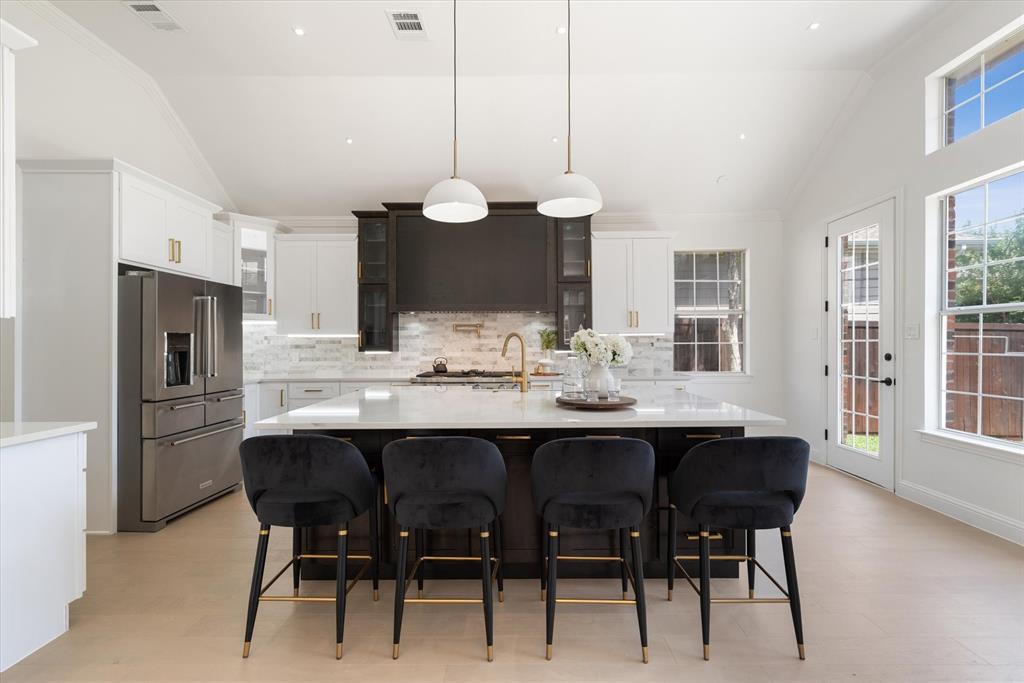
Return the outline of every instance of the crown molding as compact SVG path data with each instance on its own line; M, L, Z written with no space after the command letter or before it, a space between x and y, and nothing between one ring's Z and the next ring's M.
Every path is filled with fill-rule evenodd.
M63 33L111 66L120 71L141 87L154 103L169 128L189 157L212 187L219 192L229 206L233 207L234 203L211 166L155 79L104 41L63 12L47 0L18 0L18 2L35 13L52 26Z
M38 42L33 38L5 20L0 18L0 45L14 51L37 46Z
M346 232L358 230L358 219L354 216L272 216L268 218L296 232L336 232L341 231Z

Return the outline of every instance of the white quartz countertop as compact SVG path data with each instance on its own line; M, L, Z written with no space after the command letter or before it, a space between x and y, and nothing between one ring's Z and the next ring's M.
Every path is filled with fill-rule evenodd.
M361 383L408 383L418 372L396 373L392 371L383 373L365 372L358 372L351 374L341 374L337 370L311 373L246 373L244 384L253 384L275 382L338 382ZM693 379L689 375L624 375L620 378L627 382L681 382ZM541 381L553 379L560 380L562 375L554 377L530 373L531 380ZM464 377L460 381L469 381Z
M96 429L98 424L94 422L0 422L0 448L5 448L13 446Z
M554 403L558 392L533 390L529 392L476 390L462 386L437 386L423 385L359 390L257 422L255 429L329 429L352 430L391 429L480 429L604 427L613 428L642 427L686 427L781 426L786 423L783 419L736 405L722 402L668 387L632 387L627 393L638 400L638 404L626 409L611 411L592 411L562 408Z

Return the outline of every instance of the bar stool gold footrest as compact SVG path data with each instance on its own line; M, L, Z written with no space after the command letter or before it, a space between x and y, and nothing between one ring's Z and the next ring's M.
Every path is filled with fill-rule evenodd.
M752 563L757 568L786 596L782 598L755 598L751 590L748 598L733 598L727 597L710 599L711 603L740 604L752 604L756 603L765 604L786 604L790 602L788 591L758 562L756 558L744 555L710 555L709 560L722 560L741 561ZM692 555L678 555L673 558L674 564L699 597L701 591L681 563L680 560L698 560L700 556ZM671 591L668 597L671 601Z
M423 563L427 561L480 562L481 558L477 556L421 556L415 561L405 584L407 591L409 586L415 578ZM426 604L430 603L443 604L483 604L483 598L462 598L458 597L448 598L424 598L419 590L416 598L405 598L403 602L411 604ZM500 562L496 556L491 556L490 560L493 565L490 578L491 582L495 582ZM503 602L503 594L499 590L499 602Z
M303 554L293 557L262 587L259 597L259 601L276 602L336 602L336 596L300 596L296 594L292 596L269 596L263 595L285 572L295 564L296 560L305 559L326 559L337 560L337 554ZM372 565L372 556L366 555L346 555L347 560L360 560L364 561L354 576L348 584L345 591L346 595L351 592Z

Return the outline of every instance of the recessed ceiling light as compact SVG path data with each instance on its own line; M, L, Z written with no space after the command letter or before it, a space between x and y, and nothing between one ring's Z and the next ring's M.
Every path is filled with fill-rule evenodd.
M553 143L557 143L559 142L559 138L557 136L553 136L551 139L552 144Z
M560 35L562 35L566 34L567 30L568 29L564 26L558 26L556 29L556 33Z
M345 141L346 144L350 145L354 142L352 138L346 138Z
M810 23L807 27L807 30L809 30L813 31L818 30L821 26L820 22L814 22Z
M303 28L299 27L294 27L292 30L295 35L301 37L305 35L305 31Z
M746 136L747 137L745 133L740 133L739 136L739 138L741 141L746 140Z

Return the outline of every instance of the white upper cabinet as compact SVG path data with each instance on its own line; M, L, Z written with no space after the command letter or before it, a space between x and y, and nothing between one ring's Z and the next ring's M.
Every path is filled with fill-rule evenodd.
M601 333L616 333L630 335L662 335L671 333L671 267L670 234L656 232L627 232L593 231L592 236L592 251L593 273L592 279L594 328Z
M236 272L235 284L243 288L243 320L273 320L275 316L275 235L282 226L275 220L229 212L216 214L216 219L234 228L237 247L236 263L233 267Z
M215 220L211 224L211 228L209 244L210 280L231 285L240 285L240 274L237 256L238 252L236 234L236 230L230 226Z
M279 333L290 334L357 335L357 245L355 235L278 235L276 239L276 276L275 281L277 297L276 312Z
M316 311L318 316L317 325L318 332L326 334L357 334L357 242L354 240L324 241L317 242L316 259Z
M120 180L120 226L119 259L126 261L203 278L211 277L211 239L213 211L219 208L193 195L129 167L118 164Z

